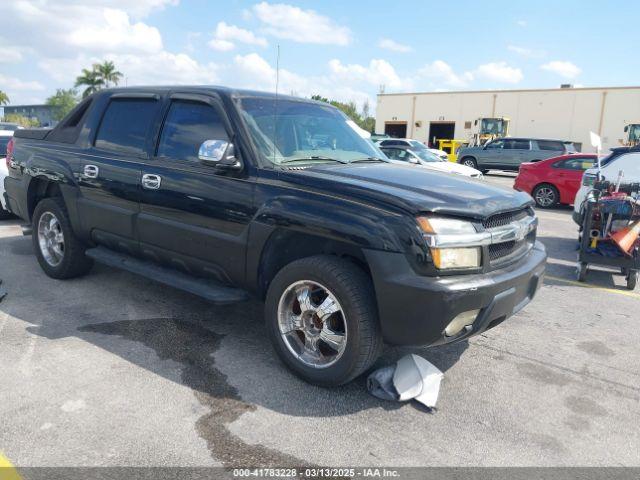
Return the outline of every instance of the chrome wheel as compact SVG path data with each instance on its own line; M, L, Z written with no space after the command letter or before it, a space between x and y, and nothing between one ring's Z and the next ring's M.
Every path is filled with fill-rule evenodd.
M279 301L277 314L279 331L282 339L290 352L305 365L314 368L326 368L336 363L344 353L347 342L347 325L343 310L335 296L324 286L316 282L304 280L293 283L285 289Z
M539 187L535 193L535 199L539 206L544 207L548 207L552 205L556 202L556 194L554 190L550 187Z
M44 259L50 266L55 267L61 263L64 256L65 247L64 242L64 237L61 225L57 217L52 212L45 212L40 217L38 224L38 231L37 231L39 247Z
M463 165L470 167L475 169L476 167L476 163L475 161L470 159L467 159L463 161Z

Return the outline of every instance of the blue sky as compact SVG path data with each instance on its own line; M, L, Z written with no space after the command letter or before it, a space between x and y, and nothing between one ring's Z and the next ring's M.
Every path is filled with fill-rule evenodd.
M8 93L12 103L38 103L60 87L70 87L82 68L102 59L111 59L126 76L126 84L218 84L267 90L274 89L277 44L281 50L280 87L285 92L306 96L316 93L341 100L368 101L375 107L375 96L382 84L387 92L478 89L551 88L567 82L580 86L616 86L637 84L638 64L633 55L639 38L629 2L562 1L495 1L482 8L477 2L396 1L392 3L345 1L285 1L281 2L178 0L23 0L1 2L0 17L10 19L0 32L0 89Z

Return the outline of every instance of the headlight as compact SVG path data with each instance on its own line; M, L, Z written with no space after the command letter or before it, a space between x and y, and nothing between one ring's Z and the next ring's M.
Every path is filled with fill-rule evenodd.
M418 217L418 222L423 232L427 234L446 235L471 234L475 234L476 230L472 223L467 221L443 217Z
M475 226L470 222L451 218L439 217L418 217L418 223L429 246L435 267L442 270L451 269L478 268L481 264L481 247L455 247L456 242L465 243L470 236L477 237ZM452 245L445 248L444 244Z

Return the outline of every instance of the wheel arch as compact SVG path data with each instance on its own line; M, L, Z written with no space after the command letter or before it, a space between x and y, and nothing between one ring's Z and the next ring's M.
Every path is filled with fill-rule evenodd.
M535 202L535 195L534 197L535 192L538 187L547 186L548 186L555 190L555 191L557 195L557 200L556 204L560 204L563 203L562 201L560 189L554 184L548 181L543 181L535 184L531 190L531 195L534 199Z
M293 261L321 254L339 257L352 262L364 271L370 277L371 272L362 248L356 245L345 242L316 235L282 228L278 228L273 231L265 243L260 256L257 271L257 295L264 300L267 291L272 280L281 269Z
M27 191L27 207L28 219L31 220L36 206L42 199L52 197L63 197L62 191L58 182L53 181L46 177L42 176L36 176L38 177L33 177L29 183Z

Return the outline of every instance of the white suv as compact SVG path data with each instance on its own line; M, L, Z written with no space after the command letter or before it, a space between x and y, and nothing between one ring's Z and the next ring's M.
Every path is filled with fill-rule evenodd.
M625 184L634 183L640 183L640 152L631 152L617 156L612 160L607 162L606 158L601 161L605 163L601 168L602 179L614 183L617 181L620 170L625 173L621 182ZM573 220L580 225L582 218L582 206L588 194L591 190L597 177L598 170L596 166L585 171L582 180L582 184L575 197L574 204Z

